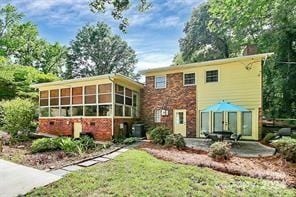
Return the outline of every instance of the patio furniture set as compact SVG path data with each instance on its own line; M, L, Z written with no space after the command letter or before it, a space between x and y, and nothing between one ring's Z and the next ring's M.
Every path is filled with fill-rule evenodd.
M213 133L203 132L203 134L204 134L206 138L210 139L214 142L219 141L229 140L233 140L235 142L239 141L242 135L240 134L234 133L230 131L214 131Z

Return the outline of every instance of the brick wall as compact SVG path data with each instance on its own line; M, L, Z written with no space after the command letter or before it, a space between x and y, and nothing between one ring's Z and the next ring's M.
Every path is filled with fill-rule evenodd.
M60 118L54 119L56 118L48 119L39 119L39 132L40 132L61 136L71 136L73 135L74 127L74 122L82 122L82 131L84 132L91 133L96 140L100 140L104 141L113 139L112 138L112 119L110 118L81 118L83 119L77 118Z
M146 84L144 88L141 92L141 120L147 124L151 126L155 126L159 124L154 123L154 111L157 109L165 109L169 111L168 116L162 116L161 119L162 123L159 125L165 125L168 127L173 129L173 109L186 109L187 111L186 117L187 129L187 137L196 137L196 86L183 86L183 73L175 73L173 74L167 74L167 85L165 89L154 89L155 76L150 76L146 77Z
M135 120L130 118L115 118L114 121L114 136L127 136L127 131L124 130L126 129L121 129L120 126L120 124L126 124L128 132L131 132L132 127L132 123L133 124Z

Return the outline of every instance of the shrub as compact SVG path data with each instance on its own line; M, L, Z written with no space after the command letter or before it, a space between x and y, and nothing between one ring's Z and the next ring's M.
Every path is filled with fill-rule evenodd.
M271 140L277 135L273 133L267 133L264 138L263 137L262 143L267 144L271 141L269 140Z
M296 139L296 132L293 132L291 135L292 140L293 139Z
M58 150L59 148L59 146L57 142L56 143L56 139L50 138L40 138L42 139L38 139L33 142L31 148L32 153L42 152L49 151Z
M79 142L81 146L81 148L85 151L89 149L92 149L96 147L96 145L92 137L88 136L82 136L79 140Z
M165 141L166 137L172 133L171 129L164 127L157 127L152 130L151 131L151 137L154 143L164 145L165 143Z
M171 135L166 136L165 143L166 146L175 146L179 149L183 148L187 145L186 144L182 135L180 134L169 134Z
M122 143L123 143L123 142L126 138L124 136L120 135L119 136L115 136L112 140L113 143L117 144L120 143L118 144Z
M296 139L288 138L281 138L283 139L276 140L272 142L272 144L279 152L285 160L295 163L296 161Z
M64 138L60 138L58 141L59 148L65 152L66 153L81 153L83 152L82 147L79 141L75 141L70 138L66 137Z
M136 142L137 142L138 138L136 137L129 137L131 138L127 138L122 142L125 144L130 145L128 144L132 144Z
M229 159L231 155L230 150L230 144L226 142L214 142L210 147L210 149L208 155L216 160L225 160Z
M12 138L16 137L19 133L19 131L23 133L24 134L28 135L31 130L32 123L35 112L35 107L32 101L27 99L22 99L18 98L13 100L5 102L3 105L4 113L4 120L3 118L4 124L4 128L11 134Z

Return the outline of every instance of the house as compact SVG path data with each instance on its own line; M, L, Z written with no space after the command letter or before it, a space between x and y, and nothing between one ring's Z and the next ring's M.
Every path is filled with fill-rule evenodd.
M115 74L67 80L38 84L32 86L39 89L39 103L40 107L39 126L39 132L62 136L78 136L82 132L91 135L98 140L111 140L113 135L123 135L129 130L132 123L139 118L139 96L140 90L144 86L140 83L136 82L122 75Z
M209 132L229 130L242 134L242 139L257 140L261 138L262 116L262 67L266 58L272 54L268 53L217 60L196 63L183 65L173 66L145 70L140 73L146 76L146 84L141 94L141 120L150 125L165 125L173 129L174 133L180 133L186 137L203 137L203 131ZM206 112L205 109L222 101L228 102L249 110L242 112L238 111L220 112Z
M77 136L81 131L90 134L97 140L110 140L113 136L125 134L136 120L151 126L162 125L169 127L176 133L180 133L186 137L203 137L203 131L211 132L229 130L243 134L243 139L259 140L261 135L262 103L262 67L266 58L271 54L267 53L197 63L144 70L140 72L146 77L146 84L144 85L119 74L113 74L32 85L40 90L40 107L39 132L58 135ZM236 105L248 110L242 111L230 111L226 112L204 111L209 107L222 101Z

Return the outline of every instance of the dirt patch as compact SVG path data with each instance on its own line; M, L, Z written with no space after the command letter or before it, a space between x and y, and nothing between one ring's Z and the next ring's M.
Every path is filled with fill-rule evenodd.
M183 150L179 150L175 148L166 148L150 143L144 143L138 148L146 151L156 157L167 161L171 161L177 163L185 164L194 165L202 167L208 167L213 169L219 171L235 175L240 175L252 177L257 178L262 178L272 180L276 180L281 181L292 187L296 187L296 164L293 164L286 162L279 157L281 156L276 156L260 158L242 158L234 156L228 161L220 162L215 161L207 155L207 152L200 150L195 150L188 148Z
M0 155L0 159L11 161L17 163L27 166L36 168L41 170L52 169L58 169L64 166L70 165L74 162L109 152L119 147L114 145L113 145L107 149L104 149L100 147L82 154L83 155L77 155L67 154L62 151L54 151L41 153L31 154L31 142L26 142L24 143L20 143L16 145L6 146L5 144L3 147L3 151Z

